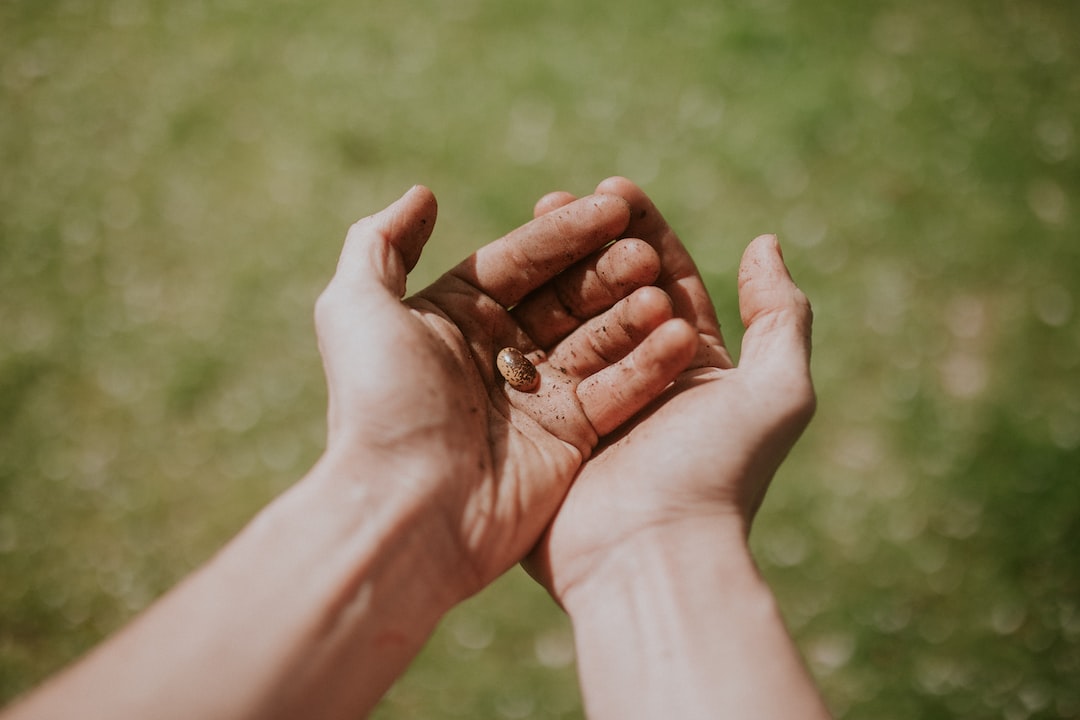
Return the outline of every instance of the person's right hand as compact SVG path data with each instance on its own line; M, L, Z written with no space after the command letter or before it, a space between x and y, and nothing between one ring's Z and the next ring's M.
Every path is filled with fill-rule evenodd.
M694 362L652 406L603 443L581 469L562 506L527 566L560 602L624 553L633 553L637 541L649 536L675 534L703 523L724 528L736 545L744 544L752 520L773 475L815 411L815 397L809 373L811 312L806 296L793 284L774 236L760 236L747 247L740 266L738 286L741 316L746 327L740 364L735 368L725 347L713 306L697 269L682 243L643 191L625 178L610 178L599 185L597 192L622 196L631 206L631 222L625 234L646 240L659 252L662 270L655 284L673 299L676 315L689 321L699 333L699 348ZM538 202L534 213L541 217L573 199L569 193L552 193Z

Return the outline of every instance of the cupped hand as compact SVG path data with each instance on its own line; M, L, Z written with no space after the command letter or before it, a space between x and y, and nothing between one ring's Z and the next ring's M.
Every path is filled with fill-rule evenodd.
M697 340L689 323L675 318L671 299L651 285L660 271L659 257L647 243L628 238L629 204L617 195L600 193L562 205L479 250L428 287L403 301L407 273L415 266L435 224L437 208L433 193L418 185L382 212L356 223L348 234L335 275L316 305L316 324L328 382L330 399L327 462L346 475L359 492L401 498L443 558L441 579L458 598L470 595L519 560L532 547L557 508L578 469L599 441L659 394L693 358ZM535 365L541 378L538 388L528 393L511 388L495 369L496 353L505 346L518 347Z
M811 312L807 298L795 285L785 265L775 236L755 238L743 255L738 278L740 312L745 327L740 364L736 367L724 345L714 308L695 265L680 240L641 189L623 177L605 180L596 191L621 196L632 208L627 234L645 240L658 252L662 269L655 284L672 298L677 316L690 321L698 335L695 360L655 402L621 429L604 440L578 474L560 510L526 566L561 602L622 553L632 553L637 540L706 525L730 527L729 536L742 543L774 473L809 421L816 404L809 371ZM552 193L538 202L534 213L541 218L573 201L568 193Z

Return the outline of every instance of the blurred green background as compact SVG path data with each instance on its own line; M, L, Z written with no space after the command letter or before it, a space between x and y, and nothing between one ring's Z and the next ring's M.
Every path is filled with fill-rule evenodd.
M743 245L762 231L780 233L793 272L816 306L815 365L820 414L774 484L751 539L797 639L837 716L853 718L1080 717L1080 356L1080 202L1080 3L1045 1L796 2L418 0L411 2L2 0L0 12L0 702L9 699L92 646L207 557L319 456L326 398L311 322L312 303L331 274L346 227L422 181L441 199L440 224L410 287L420 288L469 251L528 219L533 199L556 187L584 194L606 175L624 174L644 185L690 246L710 284L733 348L740 342L733 276ZM568 623L545 595L517 570L451 615L376 717L581 718Z

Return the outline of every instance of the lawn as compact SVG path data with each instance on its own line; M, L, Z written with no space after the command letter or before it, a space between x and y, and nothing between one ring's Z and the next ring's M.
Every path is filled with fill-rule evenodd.
M422 181L440 198L440 223L410 286L419 289L462 256L527 219L534 199L556 187L584 193L609 174L625 174L645 186L691 248L714 294L731 345L740 344L734 270L744 244L762 232L778 232L795 277L814 303L818 416L775 481L751 540L804 654L838 718L1080 717L1080 243L1080 4L1060 1L801 2L420 0L411 3L115 0L7 0L0 7L0 704L96 644L210 555L264 504L303 474L323 448L325 391L311 321L313 301L330 276L347 226ZM515 571L453 612L375 717L581 718L567 619L521 571Z

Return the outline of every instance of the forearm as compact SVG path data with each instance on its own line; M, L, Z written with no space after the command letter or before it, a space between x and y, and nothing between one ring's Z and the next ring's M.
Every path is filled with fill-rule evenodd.
M325 463L266 509L219 554L104 645L9 710L4 720L56 717L123 718L355 718L370 709L417 652L453 599L431 583L445 538L432 538L430 528L411 523L419 509L408 498L364 496L361 487Z
M670 717L689 718L825 718L829 715L782 621L774 597L754 565L740 532L729 532L710 519L678 533L662 527L639 533L593 576L563 599L573 622L583 696L590 719Z

